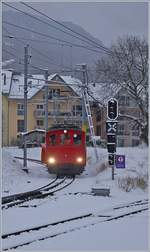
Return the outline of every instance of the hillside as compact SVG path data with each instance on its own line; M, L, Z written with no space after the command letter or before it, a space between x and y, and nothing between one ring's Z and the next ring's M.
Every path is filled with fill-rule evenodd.
M64 29L64 28L53 22L48 19L44 19L40 15L40 19L50 24L48 25L40 22L32 18L17 12L12 11L8 11L3 13L2 19L7 22L24 27L37 32L45 34L47 36L43 36L34 33L30 31L23 30L5 23L3 25L3 60L7 60L15 57L12 55L17 55L17 62L7 66L23 71L23 66L18 64L20 57L23 61L24 47L28 43L30 47L29 51L31 55L31 64L43 68L47 68L51 69L51 72L55 72L59 70L63 70L65 69L69 70L77 64L81 63L86 62L88 66L93 65L97 59L103 55L103 52L99 53L92 51L86 49L78 46L92 47L91 48L96 50L96 47L87 43L82 40L80 40L54 28L54 27L65 30L66 32L73 33ZM77 32L102 45L102 42L97 39L90 34L81 27L71 22L64 22L60 21L65 25ZM75 45L69 46L65 41L73 43ZM54 37L62 40L64 42L56 41L54 38ZM6 36L10 35L16 38L7 38ZM32 69L31 72L37 72L39 70ZM74 35L78 37L78 35Z

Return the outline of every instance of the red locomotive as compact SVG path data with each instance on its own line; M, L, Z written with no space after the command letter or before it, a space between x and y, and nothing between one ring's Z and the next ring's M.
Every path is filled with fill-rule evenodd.
M53 173L59 175L74 175L82 173L86 164L86 143L85 132L80 129L79 127L75 126L55 126L51 128L46 132L45 142L42 146L41 159L42 162L46 164L50 173Z

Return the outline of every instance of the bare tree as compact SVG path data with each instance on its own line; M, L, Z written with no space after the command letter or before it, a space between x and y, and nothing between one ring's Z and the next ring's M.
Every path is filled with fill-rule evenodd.
M109 83L113 83L124 88L128 93L135 101L141 113L141 117L139 118L132 117L129 115L125 116L135 121L139 124L141 130L141 134L140 136L143 141L148 144L148 45L145 39L141 40L137 37L130 36L130 37L119 38L116 43L111 46L111 53L108 57L103 58L96 63L98 77L102 82Z

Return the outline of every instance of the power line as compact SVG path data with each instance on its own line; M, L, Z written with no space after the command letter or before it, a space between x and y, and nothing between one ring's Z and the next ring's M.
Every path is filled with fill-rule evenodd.
M16 59L20 59L15 57L17 56L16 55L12 53L5 49L2 50L16 58Z
M86 49L90 51L95 51L93 52L101 53L101 51L96 51L98 50L93 49L90 47L80 45L66 41L52 36L39 32L35 31L25 27L17 25L4 21L1 21L4 23L8 25L13 26L17 28L19 28L33 33L37 34L41 36L47 37L51 39L67 43L69 43L67 44L75 47L80 47Z
M59 64L54 63L53 59L52 61L51 59L52 58L50 58L46 55L42 53L38 50L34 48L31 46L32 50L34 51L43 57L49 59L51 62L52 63L55 65L60 67L61 66L66 68L71 69L70 67Z
M32 49L33 50L37 53L41 55L43 58L44 56L44 61L46 57L48 60L46 61L50 61L48 62L53 63L53 65L61 67L63 66L65 68L72 69L70 67L58 64L57 64L51 59L46 55L42 53L38 50L36 49L32 46L30 46ZM7 36L12 39L12 38L16 39L17 42L21 43L22 46L22 40L24 39L19 39L14 36ZM8 30L4 27L3 26L4 30L6 30L9 35L10 31L9 33ZM12 46L11 48L17 51L17 52L19 51L14 48Z
M45 22L45 21L38 18L32 15L21 10L6 3L2 3L7 6L8 6L13 9L17 10L19 12L32 18L39 21L40 22L45 24L51 27L64 33L72 37L74 37L80 40L81 41L85 42L89 44L89 39L87 38L88 41L85 40L79 37L69 33L70 32L67 32L49 23ZM103 46L96 46L97 48L101 48ZM94 42L93 40L92 44L92 46ZM27 6L30 8L32 7ZM91 41L90 44L91 46ZM48 17L47 15L46 17Z
M20 65L24 65L25 64L21 62L22 60L16 57L16 55L12 53L5 49L2 50L4 51L14 57L15 57L16 61L17 59L16 63ZM30 63L31 68L38 70L42 70L43 72L43 68L38 67L31 64Z
M21 59L17 58L16 55L11 52L7 51L9 50L4 49L2 50L14 57L19 61L17 62L16 63L20 65L24 65L25 64L21 63ZM70 73L75 71L77 72L79 71L75 69L71 70L66 70L58 69L54 70L53 68L53 72L64 72L68 73L66 72ZM44 68L41 68L37 66L35 66L31 64L30 63L31 68L38 70L42 70L42 72ZM97 72L99 72L99 70L93 69L87 69L88 72L92 71ZM103 84L100 82L95 82L98 84Z
M46 43L51 44L56 46L60 45L58 46L62 45L68 47L72 47L72 45L65 44L59 43L61 44L57 43L57 44L54 42L47 41L43 40L38 40L29 38L21 37L10 35L11 36L7 35L3 35L3 37L10 38L12 38L24 40L35 42L42 43ZM3 28L3 29L7 30L4 28Z
M77 32L65 25L58 21L57 21L54 19L45 14L29 5L27 3L21 2L21 4L22 4L33 10L38 13L39 13L45 17L46 17L52 21L60 25L61 26L62 26L66 29L84 38L89 41L90 41L94 44L97 45L97 48L100 48L108 52L109 53L111 53L111 50L103 46L96 42L84 35L79 33L80 32Z
M43 59L51 64L55 65L56 66L63 67L68 69L72 69L68 66L67 66L55 63L55 61L54 61L49 57L45 54L41 53L40 51L36 49L32 46L29 47L38 54L43 57ZM17 39L15 40L20 43L22 44L21 39L18 40L18 39L15 38L17 37L11 36L10 35L11 40L12 38ZM18 52L18 50L17 50L13 47L9 46L10 48ZM37 55L36 57L38 57Z
M20 62L22 61L20 58L16 57L16 55L9 51L5 49L2 50L4 51L15 58L17 60L15 62L16 64L24 66L24 63ZM47 68L45 67L41 68L38 66L37 66L30 64L30 67L33 69L43 71L45 69ZM57 70L59 69L55 70L53 68L53 72L73 72L73 70Z
M64 72L68 72L79 71L74 69L75 70L70 70L72 69L68 67L66 66L62 66L68 68L69 68L68 70L64 70L60 69L59 71L58 69L55 71ZM87 72L101 72L102 70L93 69L89 68L88 70L87 68ZM13 56L17 59L20 59L18 58L17 58L15 54L12 53L5 49L2 49ZM31 64L29 64L35 68L39 69L40 71L41 69L41 68L37 66L35 66ZM12 46L11 49L13 49L17 52L19 51L14 48ZM61 66L61 65L54 64L54 65L59 66ZM96 82L97 84L102 82Z

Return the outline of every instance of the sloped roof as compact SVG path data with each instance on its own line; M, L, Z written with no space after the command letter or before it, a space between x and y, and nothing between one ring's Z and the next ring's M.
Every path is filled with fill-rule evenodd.
M118 92L121 88L116 85L112 84L100 83L89 83L88 86L89 100L92 101L97 101L101 104L106 104L108 100L112 97L115 97ZM9 98L12 99L24 99L24 75L22 74L14 74L13 77L12 76L12 72L11 72L7 70L6 70L2 72L6 74L6 85L4 85L4 80L3 83L2 89L3 93L9 93ZM64 84L68 85L80 98L81 96L81 90L82 82L78 79L71 76L69 76L61 75L56 73L49 76L48 77L48 81L53 80L58 81L58 83L64 82ZM28 99L31 99L38 92L43 88L45 83L44 79L45 79L44 75L40 74L35 74L28 78ZM11 76L12 78L12 85L11 84ZM10 89L10 94L9 92Z
M24 75L22 74L20 75L14 75L12 80L12 84L9 96L9 98L14 99L23 99L24 97ZM45 83L44 79L44 75L32 75L32 77L30 78L28 78L28 99L31 99L37 92L43 88ZM57 83L63 82L70 87L78 94L80 94L78 86L75 85L77 84L81 85L81 82L77 79L73 78L70 76L63 76L56 74L51 74L48 78L49 81L55 79L55 77L59 77L56 79L60 82ZM31 81L31 86L30 84ZM33 79L34 78L36 79Z
M9 98L14 99L23 99L24 97L24 75L22 74L20 75L14 75L12 80L12 84L9 96ZM28 78L28 99L30 99L43 87L44 83L44 81L38 81L37 79L44 79L44 76L42 75L32 75L32 78ZM37 78L35 79L31 79L33 78Z
M73 89L73 90L80 98L81 94L81 87L82 83L79 79L75 78L74 78L71 76L62 76L61 74L61 77L68 86Z
M93 97L94 99L92 100L95 100L102 104L106 105L108 100L111 98L114 98L117 94L121 88L121 87L113 83L108 84L104 83L94 83L94 86L91 82L88 86L89 94L91 94L91 98Z

